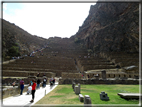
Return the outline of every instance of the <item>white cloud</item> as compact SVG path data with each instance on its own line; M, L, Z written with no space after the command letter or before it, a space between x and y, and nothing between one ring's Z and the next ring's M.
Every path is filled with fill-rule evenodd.
M8 4L4 3L3 8L5 11L7 9L7 5Z
M34 35L41 36L45 38L56 36L65 37L69 37L75 34L78 31L79 25L80 27L87 16L89 12L90 6L92 4L88 3L24 3L24 7L21 9L16 9L14 15L11 15L4 12L3 14L3 18L6 20L12 22L10 23L14 23L28 32ZM5 7L6 9L6 6Z

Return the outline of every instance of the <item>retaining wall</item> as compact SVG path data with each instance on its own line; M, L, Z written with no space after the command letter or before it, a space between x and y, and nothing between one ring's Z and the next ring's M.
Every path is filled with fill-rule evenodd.
M90 79L86 80L88 79L59 79L59 85L64 84L72 84L72 81L76 82L74 83L87 84L129 84L130 86L130 84L134 85L139 84L139 80L133 79L135 80L104 80Z

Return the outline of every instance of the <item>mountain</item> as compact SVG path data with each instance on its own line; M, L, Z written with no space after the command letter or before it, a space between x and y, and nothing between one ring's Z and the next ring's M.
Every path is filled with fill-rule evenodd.
M90 8L89 14L82 25L81 27L80 25L78 32L73 36L69 38L70 41L74 41L77 45L81 45L79 46L84 47L84 49L89 50L95 53L106 52L119 52L134 53L138 53L139 51L139 3L117 3L119 2L113 3L101 3L97 2L96 5L92 5ZM46 39L33 35L30 34L26 31L19 27L14 24L4 20L2 20L2 54L3 60L9 59L14 56L16 56L28 54L35 50L45 46L50 42L58 41L59 38L54 38Z
M139 3L99 3L99 2L95 4L97 5L92 5L90 8L89 14L82 25L83 26L80 26L78 31L74 36L74 38L79 39L77 40L83 41L84 46L90 49L94 52L119 52L136 53L139 51Z
M18 56L27 55L31 53L31 52L44 46L47 44L47 39L44 39L44 38L29 34L28 32L17 26L13 23L11 23L7 21L2 19L2 54L3 60L7 60L11 58L11 57Z

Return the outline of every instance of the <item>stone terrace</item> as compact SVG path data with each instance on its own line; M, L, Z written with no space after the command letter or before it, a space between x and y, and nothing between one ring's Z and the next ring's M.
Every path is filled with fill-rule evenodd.
M8 64L3 64L3 76L6 77L26 77L30 75L35 75L35 77L39 71L42 77L44 74L48 77L52 77L57 76L55 77L70 78L75 78L73 79L80 78L85 78L89 75L90 78L96 78L93 76L98 75L98 78L102 79L102 75L101 71L104 70L106 71L106 77L109 78L121 79L128 78L133 78L138 77L138 73L139 59L138 54L130 54L122 52L116 53L112 52L110 53L106 53L92 54L88 53L87 49L83 49L78 45L68 39L61 39L59 38L54 40L50 40L49 45L45 48L42 50L35 53L34 57L32 57L28 56L23 59L17 59L16 61L12 61ZM126 68L130 66L136 66L132 68L128 69ZM83 73L84 77L81 77Z

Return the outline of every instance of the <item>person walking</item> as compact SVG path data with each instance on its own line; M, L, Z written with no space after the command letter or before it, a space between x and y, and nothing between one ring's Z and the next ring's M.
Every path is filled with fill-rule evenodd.
M21 79L20 84L20 88L21 90L20 95L22 95L24 87L24 83L23 79Z
M53 85L55 85L55 76L53 79Z
M43 87L46 87L46 82L47 82L46 78L44 78L43 83Z
M30 101L31 103L34 102L35 95L36 87L36 82L33 78L32 83L33 81L32 90L32 100Z
M38 79L37 82L37 89L41 88L40 87L40 79Z

